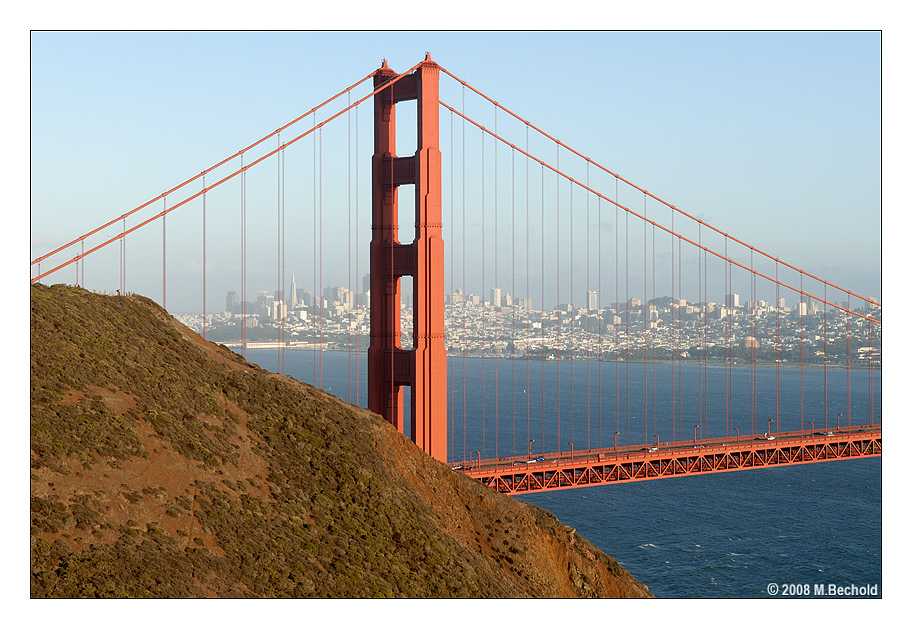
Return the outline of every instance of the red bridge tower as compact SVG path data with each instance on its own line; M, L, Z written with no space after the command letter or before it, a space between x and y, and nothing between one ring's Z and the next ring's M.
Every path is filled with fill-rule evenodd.
M447 412L446 403L447 369L444 339L444 247L442 232L441 154L439 148L439 67L427 57L413 73L403 77L374 96L374 154L372 160L372 238L370 248L370 344L368 352L368 407L403 432L403 386L411 387L411 433L413 441L426 452L442 462L447 462ZM395 104L407 100L417 100L417 150L413 156L397 157L395 142ZM398 185L413 184L415 188L415 240L404 245L398 241ZM414 349L404 351L401 346L400 311L400 279L403 275L413 277ZM384 63L374 76L375 89L399 76Z

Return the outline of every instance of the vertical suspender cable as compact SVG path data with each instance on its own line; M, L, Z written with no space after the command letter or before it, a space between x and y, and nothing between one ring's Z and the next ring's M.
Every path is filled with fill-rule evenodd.
M701 310L702 332L702 353L701 367L703 371L703 390L702 394L703 402L703 416L700 422L704 439L709 435L708 428L708 362L709 358L708 353L708 309L709 297L708 269L709 259L708 252L701 250L703 259L703 278L704 296ZM702 222L699 227L702 229Z
M648 277L647 262L647 238L648 226L646 220L643 221L644 233L644 250L643 254L644 266L644 290L642 304L644 315L644 332L643 336L644 350L644 381L643 388L644 432L644 444L649 443L648 432L648 338L649 328L648 319L649 315L647 277ZM646 203L647 199L645 194L643 198L644 204L643 213L644 219L646 215Z
M776 421L777 427L776 432L780 431L780 347L780 313L781 309L780 294L780 286L778 280L778 276L779 268L777 259L775 267L776 279Z
M586 312L587 319L586 332L586 356L587 378L587 392L586 396L587 404L587 449L591 449L591 367L590 363L591 351L591 333L590 324L591 316L589 298L589 294L591 290L590 277L590 199L588 191L586 193L586 225L585 230L587 243L586 244ZM586 174L586 185L589 189L589 165L587 161Z
M846 325L846 406L845 413L847 420L847 425L851 425L851 353L850 342L851 318L850 314L851 310L851 295L847 292L847 308L844 314Z
M352 310L352 297L351 293L353 288L357 291L357 285L352 277L352 268L351 261L352 257L351 244L352 235L351 214L351 120L351 110L345 115L348 135L346 139L345 146L348 152L346 163L346 173L348 177L348 185L346 186L348 211L348 232L345 240L348 247L348 286L349 294L345 296L348 313L348 401L351 402L352 386L351 368L352 350L352 323L354 319L354 314ZM351 91L348 95L348 104L351 105Z
M574 293L574 248L573 211L574 207L573 198L574 186L571 182L568 187L569 193L569 237L570 241L569 264L569 281L568 311L569 325L568 338L570 373L570 434L571 442L573 442L575 437L574 430L574 408L575 404L574 373L574 362L573 329L577 310L574 305L573 295Z
M285 293L285 221L285 153L283 149L279 154L281 158L281 248L282 253L281 258L281 278L283 294L283 307L281 357L281 373L285 374L285 330L284 326L288 311L288 297ZM291 295L292 303L294 303L295 296Z
M203 246L202 259L203 298L203 319L202 324L203 338L206 339L206 325L207 321L206 296L206 276L207 272L206 265L206 195L204 191L202 197L202 211L203 225L202 242ZM202 178L202 184L203 190L205 190L205 174Z
M277 345L276 351L277 365L277 373L282 373L282 341L283 323L281 307L285 300L281 270L282 252L281 248L282 242L281 190L281 152L277 152L276 171L277 227L276 256L277 286L273 309L273 313L276 323ZM280 134L277 134L277 146L281 146Z
M322 254L322 231L323 227L322 202L322 126L319 131L319 136L318 140L319 148L319 209L319 290L320 316L320 352L319 387L323 389L323 284L322 265L323 261Z
M528 306L524 313L527 323L527 338L532 339L531 296L531 290L530 277L531 273L530 258L530 249L531 245L530 234L530 182L529 159L527 155L525 162L525 194L526 216L526 245L525 249L526 257L525 271L526 281L526 287L525 294L527 301L523 302ZM527 426L526 438L531 440L531 407L530 403L531 393L530 362L529 351L531 346L528 342L525 347L526 375L526 404ZM529 153L529 128L528 123L525 127L526 133L526 153Z
M625 344L625 390L626 412L626 444L630 446L630 409L629 386L629 364L630 332L629 321L631 300L630 302L629 281L630 270L629 261L629 213L625 213Z
M162 301L162 305L163 309L167 310L166 301L166 217L164 213L166 210L166 198L163 198L162 231L162 284L163 288ZM84 261L83 263L83 271L84 269Z
M672 441L676 441L676 403L675 373L677 360L677 331L675 328L676 320L676 313L679 309L675 300L674 279L674 246L675 242L674 233L674 213L672 210L671 215L671 227L670 266L670 282L671 302L669 308L669 313L671 320L670 324L672 340L671 367L671 433Z
M246 291L246 171L243 166L244 158L242 153L240 157L241 173L241 233L240 237L241 243L241 297L242 307L241 336L242 354L246 359L246 330L247 318L246 308L247 304Z
M874 342L874 334L873 321L868 321L869 333L869 345L870 349L868 352L868 386L869 410L868 425L873 424L874 401L873 386L873 363L875 343ZM874 309L873 304L869 304L870 317L874 318Z
M454 172L455 168L454 123L454 113L450 111L450 145L449 149L450 161L450 237L449 241L450 263L450 293L454 295L456 291L455 284L455 218L454 207L455 197L455 181ZM448 460L455 461L455 389L448 383L450 401L448 405L448 425L449 429L448 448ZM450 312L454 311L452 297L450 303ZM465 459L463 452L463 460Z
M619 442L621 409L620 404L620 360L621 352L620 329L621 318L620 305L620 275L619 271L620 265L620 253L619 235L620 229L619 214L618 180L616 176L614 201L615 217L614 231L615 237L614 250L615 254L614 259L615 282L614 299L611 310L611 322L614 333L613 350L615 361L614 369L615 379L614 403L615 409L615 425L614 444L616 448Z
M540 176L541 196L541 255L540 259L541 267L541 321L542 346L541 359L541 414L542 418L541 425L541 447L543 453L547 451L545 447L545 370L546 363L545 336L545 255L546 248L545 243L545 170L542 163Z
M557 341L556 345L557 373L556 379L557 391L557 421L556 430L557 442L559 451L563 451L563 445L560 435L561 411L561 366L560 362L561 354L561 343L562 321L560 306L560 175L556 175L556 209L555 213L556 231L556 295L558 319ZM558 144L556 147L556 166L558 173L560 170L559 162L560 154L560 148Z
M652 389L653 401L652 405L653 421L653 433L657 434L656 428L657 412L657 397L656 374L656 348L657 342L652 345ZM655 226L653 223L652 234L652 248L653 252L652 269L653 281L652 279L653 291L652 301L656 319L658 319L658 309L656 291L656 233Z
M119 252L120 256L119 261L119 293L124 294L123 285L124 250L124 233L122 232L119 243Z
M756 323L759 305L757 299L756 283L757 279L755 274L753 274L753 249L751 252L751 268L752 274L751 278L752 304L752 334L754 341L751 345L751 375L752 433L755 434L760 430L757 424L756 403L756 355L759 348L759 338L757 340Z
M348 222L347 242L348 246L348 275L349 291L353 288L357 291L357 286L352 274L351 240L353 233L352 227L351 156L351 110L347 114L347 190ZM353 310L349 302L348 307L348 364L347 368L348 374L348 401L351 402L352 394L352 336ZM351 101L351 95L349 92L348 96L349 106ZM351 301L350 294L345 300Z
M734 305L734 298L731 291L731 263L726 262L724 267L725 271L725 286L724 290L725 298L725 437L731 436L732 422L731 395L731 366L732 361L731 348L732 322L732 308ZM725 239L725 259L728 260L728 236Z
M828 350L827 307L826 283L823 287L824 293L824 303L823 307L824 313L824 329L823 342L824 364L823 368L824 378L824 423L825 429L828 425L828 375L827 371L828 355Z
M360 248L359 226L360 220L360 208L359 204L360 190L359 165L360 161L359 140L359 123L360 105L355 110L355 279L355 309L359 319L361 315L359 294L361 294L357 289L357 284L360 278L359 254ZM356 376L355 381L355 396L357 405L361 407L360 394L360 321L358 320L355 331Z
M702 240L702 224L698 223L698 243L701 247L697 249L698 265L698 344L698 363L697 367L698 371L698 423L701 429L701 436L705 435L705 423L704 418L703 379L704 373L703 369L704 361L704 357L703 353L704 345L703 341L705 305L703 295L703 269Z
M495 392L494 396L495 448L495 457L500 457L499 446L499 380L498 357L499 353L498 344L498 312L502 303L495 303L492 294L493 332ZM499 144L496 138L493 143L494 149L494 183L493 187L494 193L494 242L493 246L494 264L494 277L492 286L495 290L499 287L498 268L498 185L498 166L497 151ZM497 134L497 107L494 106L494 122L495 138ZM498 290L498 295L502 294ZM499 302L502 297L498 297Z
M803 289L803 272L800 276L799 288L801 292L799 303L799 325L800 335L799 339L800 363L800 429L804 431L804 337L804 326L803 322L806 306L805 297Z
M602 385L602 365L604 352L603 337L602 333L604 326L602 311L603 298L604 292L602 281L602 210L601 197L598 197L597 225L598 243L598 271L596 309L597 316L598 334L597 356L598 358L598 398L599 402L598 409L598 447L602 448L602 416L603 408Z
M482 335L483 340L487 337L486 322L487 315L485 304L485 272L486 268L485 261L485 211L486 207L485 180L485 135L482 131L481 136L481 243L481 279ZM486 443L486 373L484 356L485 352L483 347L482 352L482 446L483 457L487 458Z
M315 132L312 137L313 141L313 228L312 232L313 238L313 272L312 285L315 293L312 298L311 313L313 336L312 350L313 366L313 382L316 386L318 382L317 359L318 346L317 341L317 326L318 300L322 300L322 292L318 289L317 274L318 265L317 214L318 179L317 174L318 163L317 150L317 135ZM313 125L316 129L316 112L314 118Z
M466 147L465 120L463 116L462 120L461 141L462 145L461 156L461 171L462 187L461 191L462 203L462 258L463 318L462 341L462 380L463 384L462 391L463 428L463 459L466 455L466 434L467 424L466 401L466 369L467 341L467 323L468 309L466 267ZM465 112L465 85L462 89L462 111Z
M516 453L516 390L515 323L516 281L516 270L515 263L516 243L515 196L515 150L511 150L511 255L512 299L510 303L511 331L511 339L512 397L513 431L513 453Z

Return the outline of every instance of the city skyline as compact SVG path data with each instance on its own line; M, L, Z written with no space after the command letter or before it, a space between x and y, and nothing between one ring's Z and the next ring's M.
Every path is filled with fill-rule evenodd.
M855 311L871 306L866 302L853 304L841 299L834 300L831 307L814 298L797 296L794 301L782 296L772 301L758 297L753 300L740 293L727 293L721 297L706 296L700 301L678 296L673 298L669 295L655 295L644 299L639 294L619 296L617 301L613 300L615 295L609 293L600 300L598 291L588 290L583 302L572 300L544 305L536 304L533 298L522 295L513 295L499 287L491 287L489 299L472 292L464 293L461 287L445 294L445 302L447 306L458 305L463 299L473 304L493 308L513 308L530 311L581 310L592 312L613 309L619 304L626 304L633 308L668 300L683 306L702 304L732 308L737 308L754 303L766 307L787 308L803 315L812 314L825 308L850 308ZM318 306L315 298L318 293L307 288L296 288L293 281L289 292L279 291L255 290L247 303L254 306L261 303L281 302L289 309ZM345 303L349 309L358 306L370 307L370 290L358 292L339 286L327 286L322 289L323 303L328 305L337 302ZM238 313L241 306L240 295L237 290L230 290L226 295L224 311ZM411 307L411 293L400 291L402 307ZM190 310L178 314L202 315L202 311ZM362 276L362 286L367 286L370 275ZM217 306L207 312L211 314L221 311Z

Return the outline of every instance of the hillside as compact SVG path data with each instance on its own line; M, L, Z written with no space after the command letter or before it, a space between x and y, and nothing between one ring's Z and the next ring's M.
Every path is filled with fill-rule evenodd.
M204 341L147 298L103 296L68 286L31 287L31 596L36 597L641 597L651 594L611 558L544 510L493 492L427 456L379 418L308 385L263 370L221 346Z

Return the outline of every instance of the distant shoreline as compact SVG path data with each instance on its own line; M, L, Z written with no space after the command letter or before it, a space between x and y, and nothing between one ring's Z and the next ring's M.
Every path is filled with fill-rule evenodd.
M703 362L692 359L672 360L666 359L644 360L622 360L608 359L604 360L575 358L571 360L576 363L609 363L642 365L659 364L703 365L711 367L751 368L751 363L728 363L716 360ZM789 362L785 363L765 362L753 362L754 367L778 367L784 369L845 370L847 366L840 364L800 363ZM367 349L363 348L347 350L343 349L320 347L320 344L303 343L283 346L285 350L300 351L313 351L360 354L367 355ZM277 342L253 342L247 344L247 350L277 350L283 348ZM489 360L516 360L522 362L527 361L525 357L467 355L466 358ZM851 363L850 369L866 370L870 368L880 372L883 366L879 364ZM568 362L572 359L567 358L542 360L541 356L530 356L528 360L532 362L546 362L551 363ZM243 347L239 341L231 343L219 343L234 351ZM461 354L449 353L448 358L455 359L462 358Z

